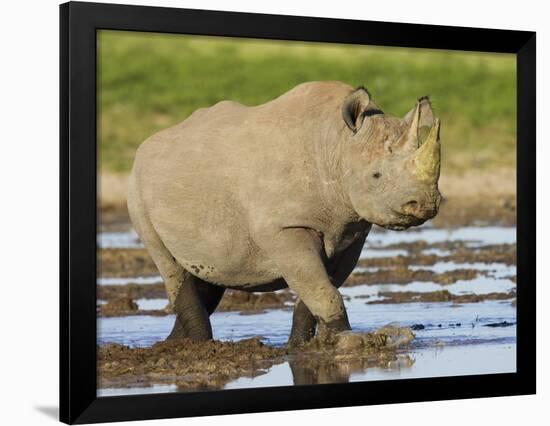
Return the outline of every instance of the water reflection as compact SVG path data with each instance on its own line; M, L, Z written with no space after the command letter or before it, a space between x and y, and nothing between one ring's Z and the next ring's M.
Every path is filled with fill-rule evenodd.
M392 358L374 360L370 359L342 359L330 361L316 358L300 361L295 359L273 366L264 374L253 377L242 377L226 384L223 389L231 389L309 384L338 383L417 378L504 373L516 371L516 346L514 338L499 338L482 343L460 344L436 347L430 346L413 350L406 354L398 354Z
M358 373L366 373L369 368L380 368L390 370L399 370L412 367L415 361L411 356L404 354L390 355L386 353L380 356L369 358L338 358L310 357L300 356L289 360L289 364L294 385L328 384L331 383L345 383L349 382L352 375Z

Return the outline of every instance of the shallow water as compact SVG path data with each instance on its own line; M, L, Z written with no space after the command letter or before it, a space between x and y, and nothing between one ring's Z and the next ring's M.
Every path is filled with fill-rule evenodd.
M396 231L388 232L375 229L369 235L367 239L366 246L373 247L385 246L393 244L408 243L418 241L424 241L429 244L444 242L462 241L470 243L468 247L477 247L486 245L501 244L516 244L516 227L501 227L493 226L491 227L465 227L452 229L432 228L415 228L404 231Z
M414 281L407 284L391 284L365 285L343 288L339 291L344 295L348 295L352 297L360 297L365 298L370 301L381 292L421 292L425 293L444 290L456 295L467 294L475 294L482 295L496 292L503 293L507 293L516 287L515 283L507 279L488 279L485 277L479 277L472 280L460 280L452 284L440 284L432 282Z
M99 277L97 280L97 285L118 285L135 284L144 285L161 283L164 281L160 275L155 276L150 276L142 277L144 276L130 277Z
M419 270L423 269L432 271L436 273L443 273L445 272L463 269L474 269L480 271L488 272L488 275L495 278L502 278L512 276L516 274L516 265L508 265L504 263L499 263L495 262L491 263L483 263L479 262L469 263L459 263L451 261L446 261L444 262L438 262L432 265L410 265L408 269L415 270Z
M142 248L143 244L141 243L137 234L133 229L128 231L118 232L102 232L98 233L97 238L97 246L102 249L109 248L115 249L132 248Z
M446 256L447 256L453 253L449 250L436 248L428 248L430 249L425 249L420 252L424 255Z
M290 385L304 380L333 381L358 381L473 374L484 374L516 371L516 312L510 300L460 304L436 303L366 304L381 298L379 292L425 292L446 290L453 294L485 294L495 292L507 293L517 286L509 278L515 276L517 268L501 263L462 263L441 261L431 265L411 265L411 269L425 269L440 273L461 269L474 269L480 271L481 275L471 280L462 280L446 285L429 282L413 282L406 284L360 285L341 289L353 330L360 332L370 331L390 323L416 328L416 337L410 351L384 366L350 365L341 362L335 367L323 366L323 377L293 364L292 360L271 367L265 374L252 378L242 377L227 384L226 388ZM391 244L419 241L431 243L447 241L464 241L472 249L485 245L515 243L515 228L489 227L485 228L471 227L447 230L424 227L419 230L398 232L375 231L369 236L361 257L390 257L408 254L406 250L385 248ZM241 316L240 312L216 312L211 316L214 339L234 341L259 336L264 343L277 346L284 345L290 332L292 313L291 309L280 309ZM98 344L113 342L136 347L148 346L165 339L172 327L174 316L150 316L139 315L124 317L98 317ZM139 248L141 245L135 233L129 232L99 234L98 241L100 247L123 248ZM98 393L102 396L121 394L167 392L179 391L175 385L158 385L146 388L101 389ZM162 281L159 276L154 277L99 278L98 284L120 285L129 283L152 284ZM164 309L167 299L138 299L137 303L140 309ZM443 256L450 254L448 250L429 248L422 252ZM507 327L487 327L487 325L504 321L514 325ZM379 268L356 268L356 272L374 272Z
M143 310L161 310L165 308L168 304L168 299L164 299L160 298L162 299L138 299L134 301L138 304L138 309Z
M368 247L366 243L361 253L360 259L375 258L395 257L400 256L405 256L409 253L403 249L375 249Z
M515 308L507 301L490 301L457 305L450 303L419 303L366 305L362 299L354 298L346 302L350 322L354 331L369 331L394 322L404 326L423 325L425 329L416 331L415 345L423 345L430 342L441 344L471 344L477 342L501 342L512 343L515 339L515 326L501 328L485 327L485 325L504 321L515 324ZM260 314L242 315L238 312L219 312L212 315L211 319L215 339L236 341L253 337L260 336L265 343L278 346L284 345L290 332L292 310L271 310ZM99 344L112 342L137 347L151 345L166 338L174 321L174 314L160 317L138 315L125 317L98 317L98 340Z
M157 384L152 386L135 387L123 388L102 388L97 390L97 396L100 397L112 396L129 395L153 394L162 393L166 393L175 392L178 390L176 384Z

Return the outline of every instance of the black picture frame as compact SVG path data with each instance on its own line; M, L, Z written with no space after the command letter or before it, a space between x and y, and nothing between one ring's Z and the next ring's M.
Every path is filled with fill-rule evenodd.
M535 158L536 36L534 32L287 16L90 3L70 2L60 6L60 374L60 420L67 423L83 423L301 409L530 394L536 392L535 266ZM341 43L473 51L513 53L517 55L517 367L516 373L337 384L110 397L96 397L96 160L96 31L101 29Z

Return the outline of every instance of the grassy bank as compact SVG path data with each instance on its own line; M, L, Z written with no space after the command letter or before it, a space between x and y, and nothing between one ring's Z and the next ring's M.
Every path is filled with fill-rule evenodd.
M102 31L98 41L99 155L102 172L126 173L130 169L135 150L142 141L154 132L183 120L197 108L207 106L224 99L232 99L247 105L260 104L278 96L301 82L316 80L340 80L354 86L363 85L369 88L375 100L386 112L402 116L413 106L417 97L427 94L431 96L434 107L442 119L443 173L460 173L466 170L510 167L515 164L515 58L511 55L502 55L389 48L244 40Z

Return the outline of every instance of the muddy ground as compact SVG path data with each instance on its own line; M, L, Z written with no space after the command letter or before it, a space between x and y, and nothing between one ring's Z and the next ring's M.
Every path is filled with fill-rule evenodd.
M162 383L175 383L180 390L190 389L199 390L218 389L229 381L242 376L252 377L283 360L286 350L265 345L258 339L249 339L236 342L225 342L213 341L198 343L187 340L161 342L147 348L131 348L116 344L101 345L98 349L98 367L99 387L136 387Z
M400 349L404 348L415 338L410 328L386 327L371 333L345 333L337 335L327 334L315 338L301 348L290 351L284 348L265 345L257 338L242 340L238 342L228 342L212 341L197 343L190 340L166 341L157 343L148 348L131 348L118 344L106 344L98 347L98 366L99 388L118 387L142 387L166 383L175 384L178 391L189 391L222 389L226 383L241 377L254 377L261 374L274 365L287 361L295 370L295 384L324 383L346 381L352 371L375 366L385 366L396 359L396 355Z

